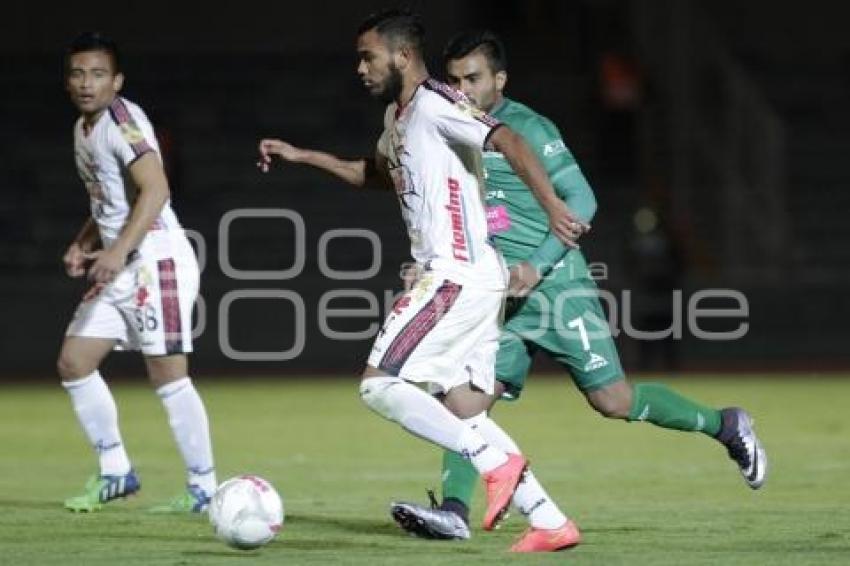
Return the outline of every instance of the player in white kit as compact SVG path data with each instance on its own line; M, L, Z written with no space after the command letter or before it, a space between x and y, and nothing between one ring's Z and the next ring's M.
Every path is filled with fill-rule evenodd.
M63 257L69 277L87 276L92 283L67 328L57 365L63 385L69 394L78 420L99 457L99 472L89 480L83 494L67 499L64 507L74 511L94 511L109 501L138 492L140 480L130 461L120 433L115 402L97 367L112 349L142 350L150 380L160 397L188 472L187 490L157 511L204 512L216 485L207 414L204 405L188 375L187 354L192 351L191 321L193 305L198 293L199 273L196 257L169 202L170 193L153 127L140 107L117 95L123 83L117 48L112 41L98 33L87 32L74 39L65 56L66 88L81 115L74 126L74 147L77 170L90 196L91 214Z
M505 266L489 240L480 182L482 149L487 146L502 152L527 181L549 214L551 228L567 243L573 243L585 229L556 196L542 167L520 137L469 103L460 93L430 78L422 57L423 29L417 16L393 10L370 17L359 29L357 44L359 59L358 73L370 93L388 103L384 124L374 161L366 159L347 161L326 153L297 148L278 139L261 140L259 168L267 172L272 156L325 169L353 185L395 188L411 242L411 253L421 269L421 276L394 306L374 343L360 387L361 398L374 411L416 435L468 457L484 478L487 500L483 529L494 529L512 501L520 508L538 510L529 518L534 529L549 531L552 536L565 536L575 528L551 500L527 468L527 461L510 437L487 416L484 400L493 390L501 308L508 283ZM413 384L427 384L428 393Z

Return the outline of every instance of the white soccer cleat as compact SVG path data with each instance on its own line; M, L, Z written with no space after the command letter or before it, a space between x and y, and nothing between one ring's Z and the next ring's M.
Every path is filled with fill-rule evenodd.
M740 408L732 408L721 409L722 426L717 438L727 449L730 458L737 463L746 483L753 489L758 489L764 484L768 465L765 451L753 429L753 420L747 412Z
M459 515L451 511L444 510L434 507L427 507L413 503L393 502L390 509L392 517L402 530L410 534L421 538L443 540L463 540L471 538L469 527Z

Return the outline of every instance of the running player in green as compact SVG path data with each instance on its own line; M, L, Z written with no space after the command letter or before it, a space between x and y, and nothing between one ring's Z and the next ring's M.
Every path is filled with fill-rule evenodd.
M749 415L740 408L715 409L693 402L660 383L627 383L597 293L581 250L566 247L547 230L547 216L507 162L496 152L484 152L489 228L511 270L511 289L516 298L509 301L496 364L497 385L493 400L519 398L534 354L541 350L563 366L594 409L606 417L634 421L647 421L659 427L708 435L724 445L750 487L757 490L764 481L767 463L764 450L753 431ZM493 33L474 31L460 34L450 41L444 54L449 84L463 92L470 101L522 135L542 161L557 192L580 219L589 223L596 210L595 196L553 123L522 104L502 96L507 77L505 49ZM438 505L431 493L431 508L409 503L394 503L390 511L403 529L426 538L452 539L469 538L468 513L477 475L466 460L446 451L443 461L442 503Z

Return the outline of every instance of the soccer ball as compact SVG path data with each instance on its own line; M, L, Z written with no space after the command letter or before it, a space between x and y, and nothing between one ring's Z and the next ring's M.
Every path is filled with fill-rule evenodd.
M283 503L278 493L270 483L256 475L242 475L224 481L217 489L211 500L208 510L209 518L217 537L229 545L239 549L252 549L257 548L271 541L282 527L284 516Z

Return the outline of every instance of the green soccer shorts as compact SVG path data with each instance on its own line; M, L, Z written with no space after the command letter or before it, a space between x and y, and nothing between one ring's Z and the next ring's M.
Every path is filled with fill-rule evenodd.
M539 350L544 352L564 367L581 391L588 392L602 388L623 378L623 373L616 347L598 297L598 289L592 279L584 278L567 281L545 281L528 297L516 300L510 299L506 309L506 320L501 334L496 364L496 378L507 387L503 399L517 399L521 393L534 356Z

